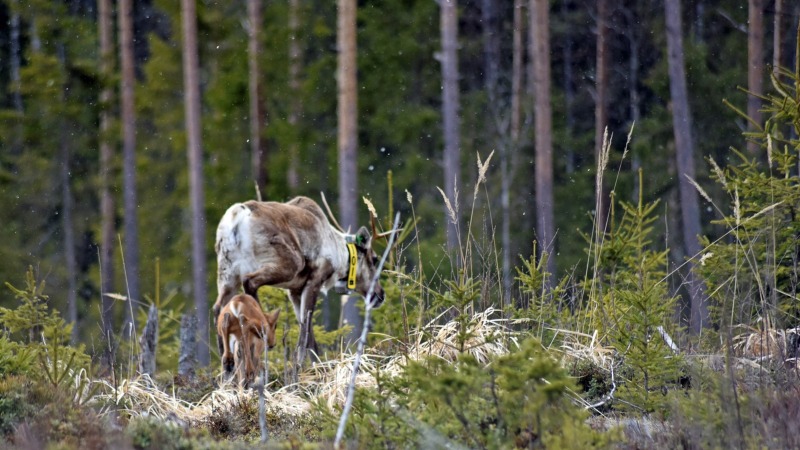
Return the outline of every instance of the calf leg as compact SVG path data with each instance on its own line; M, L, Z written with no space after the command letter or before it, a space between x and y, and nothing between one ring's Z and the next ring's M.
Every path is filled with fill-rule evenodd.
M234 355L231 353L229 337L232 319L232 316L227 312L222 319L222 326L217 329L223 332L217 336L221 338L223 351L221 358L223 371L227 375L231 375L234 368Z
M219 318L220 312L235 295L240 283L239 280L234 280L222 279L225 277L218 277L218 297L212 309L215 327ZM218 334L217 339L218 352L221 356L224 352L223 345L223 341L222 336Z

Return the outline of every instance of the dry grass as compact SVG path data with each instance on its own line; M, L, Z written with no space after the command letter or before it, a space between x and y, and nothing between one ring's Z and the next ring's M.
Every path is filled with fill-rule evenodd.
M787 350L789 347L789 339L792 335L796 335L800 334L800 328L782 329L773 328L769 323L766 323L760 328L743 325L737 326L745 331L733 337L734 349L737 355L747 358L755 359L763 361L781 358L787 358Z
M592 335L583 333L558 329L557 332L564 335L563 342L560 349L564 354L566 360L577 361L591 361L594 365L609 371L614 363L614 349L610 347L604 347L601 343L596 329Z
M207 419L215 410L231 408L245 400L257 397L255 391L232 388L233 384L223 386L215 390L196 403L187 402L158 388L147 375L128 380L124 380L116 390L108 381L99 381L105 388L105 392L95 397L95 401L99 403L113 404L133 417L152 416L164 420L180 421L186 423L196 423ZM307 412L310 405L298 389L283 388L276 391L265 391L267 408L281 415L291 415L296 416Z
M225 383L195 403L184 400L159 388L148 375L125 380L116 389L107 381L98 381L104 391L93 399L98 404L115 405L116 409L125 411L133 417L152 416L163 420L187 423L199 423L209 418L213 413L237 407L242 402L256 398L255 391L239 389L235 383ZM282 416L297 416L308 413L315 403L322 403L332 409L344 403L352 373L354 354L344 353L338 358L316 364L301 374L298 383L275 390L265 389L267 410ZM375 374L379 369L383 376L391 377L400 374L407 362L433 356L453 362L460 354L459 329L457 322L438 323L444 313L415 333L413 343L407 353L387 356L370 350L362 356L361 369L356 379L357 388L368 388L376 386ZM518 346L517 335L508 328L508 320L499 318L496 309L490 308L485 311L475 314L468 323L464 350L482 364L487 364L495 357L508 354L511 349Z

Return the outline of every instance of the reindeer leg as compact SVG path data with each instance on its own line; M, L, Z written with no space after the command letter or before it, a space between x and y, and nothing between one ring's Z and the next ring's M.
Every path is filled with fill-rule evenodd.
M334 271L330 263L326 261L323 266L314 271L314 275L309 279L304 288L301 295L301 313L307 319L301 322L301 332L303 332L305 337L305 342L303 342L302 356L304 357L305 349L311 348L317 356L319 351L313 332L313 314L322 285L322 283L332 275Z

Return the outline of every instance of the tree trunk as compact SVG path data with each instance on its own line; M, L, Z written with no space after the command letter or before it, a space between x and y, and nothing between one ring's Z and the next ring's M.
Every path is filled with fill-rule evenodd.
M17 5L15 0L15 8L11 8L11 16L9 22L10 27L9 44L9 56L12 103L15 111L21 114L23 111L22 97L20 89L20 84L21 80L20 76L21 60L20 27L20 16L16 9Z
M782 51L782 41L783 37L782 32L783 1L784 0L775 0L774 6L775 10L773 22L774 23L773 38L773 64L772 71L777 77L778 69L782 65L781 61Z
M575 92L573 80L573 53L574 41L571 33L567 32L564 38L564 54L563 67L564 71L563 86L565 98L566 131L568 135L573 135L575 128L575 115L573 111L573 107L575 96ZM575 160L574 149L568 143L565 149L565 170L567 174L571 174L575 172ZM566 18L568 14L568 9L567 7L569 0L562 0L561 5L562 16Z
M61 200L61 212L65 265L67 284L67 319L72 325L70 341L74 346L77 342L79 333L77 307L77 270L75 241L73 219L74 203L71 190L70 161L70 141L68 131L70 127L69 120L66 114L69 90L65 84L61 96L62 109L59 119L59 146L61 159L60 168ZM58 58L63 70L66 72L67 66L65 49L63 43L57 43Z
M110 110L113 94L113 90L110 81L113 76L114 67L113 60L113 25L111 0L98 0L98 30L100 49L100 72L103 86L99 100L101 107L99 123L100 171L99 175L100 183L101 236L100 253L101 301L101 328L103 335L102 344L104 348L104 363L107 367L111 366L112 337L114 332L113 315L114 300L105 294L115 293L114 282L115 211L113 195L110 188L113 159L113 150L110 140L110 132L112 117Z
M300 184L298 172L299 162L299 148L298 144L299 132L298 128L300 112L300 64L301 52L299 28L300 0L289 0L289 78L288 83L291 96L289 100L289 109L287 121L292 131L293 138L289 146L289 160L287 176L287 183L291 192L297 192Z
M518 145L521 131L522 109L523 75L524 43L523 37L525 32L524 13L524 0L515 0L513 16L513 40L512 63L512 79L510 132L512 141L514 146Z
M761 114L759 110L761 106L761 100L757 96L763 95L764 61L763 49L764 45L763 0L748 0L748 91L747 114L754 121L759 124L761 123ZM748 139L747 148L750 153L756 155L759 151L760 147L757 142ZM749 125L750 131L755 131L754 125Z
M356 0L338 0L338 25L337 29L338 59L338 154L339 204L341 225L354 233L357 227L357 148L358 144L357 127L357 79ZM342 304L342 317L350 319L354 327L347 339L348 344L355 342L361 334L360 323L351 320L360 315L356 301L350 300Z
M698 239L701 233L699 204L696 191L689 180L695 178L692 132L683 54L680 2L666 1L665 7L669 76L677 163L683 240L686 254L690 258L696 258L701 249ZM689 271L686 282L690 297L691 307L690 331L695 334L699 333L702 327L708 326L708 314L707 303L701 282L694 275L694 265L691 261L687 266Z
M490 112L499 112L496 107L497 99L497 93L499 78L499 62L500 48L498 15L495 0L482 0L481 5L482 28L484 52L484 85L489 97L489 108Z
M512 79L510 128L511 140L510 145L503 146L500 156L501 178L501 206L502 272L504 299L506 305L511 299L511 291L513 284L511 262L511 239L510 224L511 220L510 207L511 178L512 154L519 152L521 130L522 110L523 63L524 55L524 0L514 0L513 21Z
M549 0L532 0L530 16L531 29L534 30L533 48L534 82L535 101L534 105L535 117L535 194L537 218L537 235L541 251L549 251L547 266L548 273L555 274L556 261L554 249L555 228L554 222L553 184L552 127L550 50L549 35Z
M338 0L338 27L337 31L338 57L338 122L339 201L340 215L339 220L343 227L350 228L353 233L357 225L357 148L358 144L357 127L357 72L356 59L357 53L356 30L356 0Z
M178 375L190 378L194 376L196 359L195 355L196 351L197 319L194 314L188 313L183 316L181 321L180 334L180 350L178 368Z
M442 51L441 55L442 75L442 106L444 149L443 161L444 169L444 193L455 208L458 203L456 196L456 190L460 185L460 137L459 96L458 47L458 27L457 0L441 0L440 5L440 26ZM450 252L458 247L458 224L451 220L451 213L445 209L445 219L447 234L447 247Z
M156 371L156 360L159 329L159 324L158 311L155 305L151 304L149 308L147 320L139 340L140 350L138 369L140 374L154 375Z
M262 7L261 0L247 0L248 18L249 25L248 30L248 65L249 85L250 119L251 168L253 179L262 192L266 192L267 176L267 144L264 132L267 123L263 85L260 74L259 63L261 55L261 48L260 41L262 18Z
M204 196L200 106L200 93L197 31L196 0L182 0L183 54L185 117L187 137L187 149L191 210L192 240L193 288L195 309L200 331L197 346L198 363L202 366L208 366L210 360L208 340L208 305L206 279L206 250L205 239L206 229L204 209Z
M629 46L628 75L627 77L628 85L627 89L629 94L629 127L632 127L640 121L641 114L640 97L638 92L640 63L640 37L637 25L641 16L635 6L623 9L626 19L625 38L626 36ZM633 153L631 157L631 173L637 173L641 165L641 159L638 153ZM632 201L636 202L639 197L639 184L635 183L633 189ZM698 19L698 23L702 22Z
M609 45L610 35L609 23L610 17L608 0L597 0L597 26L596 59L595 137L594 141L596 161L600 161L600 156L603 148L605 131L608 126L608 93L610 65ZM596 233L599 235L603 233L608 219L608 215L610 196L601 179L596 194Z
M118 13L119 21L120 38L121 84L120 88L121 94L122 147L123 159L124 242L124 265L128 290L129 301L141 301L139 278L139 250L137 216L138 205L136 179L136 124L134 94L135 79L134 66L133 20L133 0L120 0ZM123 336L132 339L135 326L135 319L131 302L125 312L125 318Z

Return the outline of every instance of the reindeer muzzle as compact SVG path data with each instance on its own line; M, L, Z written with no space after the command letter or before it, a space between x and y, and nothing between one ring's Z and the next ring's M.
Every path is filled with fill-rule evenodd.
M374 308L376 308L380 307L383 303L385 299L385 294L383 290L381 289L380 291L374 292L373 293L369 300L370 305Z

